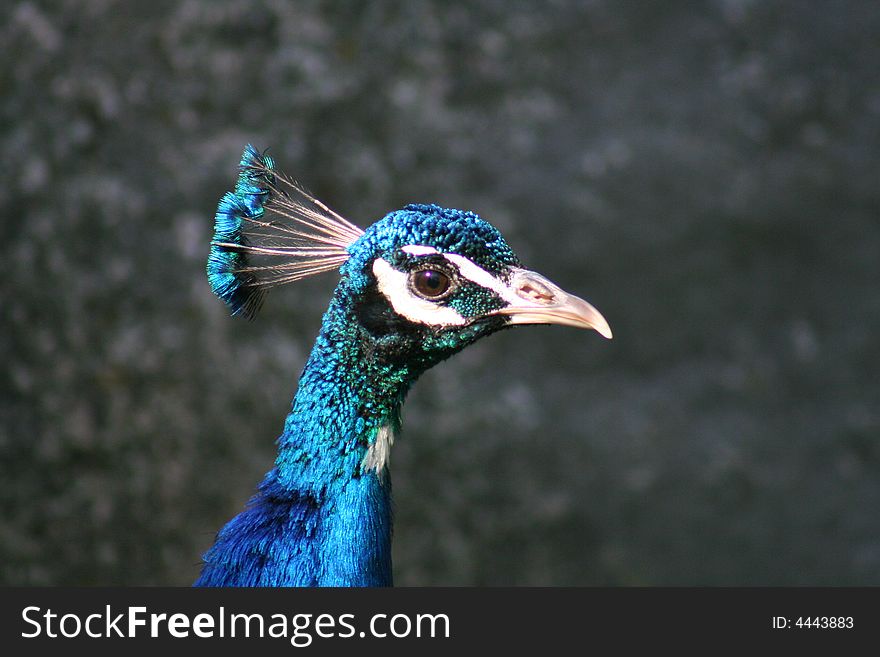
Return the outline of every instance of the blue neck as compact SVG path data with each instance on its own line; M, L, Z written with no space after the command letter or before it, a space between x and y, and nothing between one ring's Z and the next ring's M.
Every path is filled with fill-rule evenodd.
M214 545L205 556L205 565L196 586L391 586L391 485L387 467L380 472L362 469L364 457L380 426L398 427L400 406L408 389L420 371L394 363L400 360L383 356L390 345L380 345L357 323L349 297L339 290L325 316L322 329L302 375L293 405L278 443L279 449L274 468L267 474L247 508L220 531Z

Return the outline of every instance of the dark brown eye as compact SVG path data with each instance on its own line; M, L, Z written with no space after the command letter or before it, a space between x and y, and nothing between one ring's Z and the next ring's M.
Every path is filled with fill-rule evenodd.
M427 299L437 299L441 297L450 289L451 281L448 275L440 271L432 269L424 269L412 273L410 277L412 287L417 294Z

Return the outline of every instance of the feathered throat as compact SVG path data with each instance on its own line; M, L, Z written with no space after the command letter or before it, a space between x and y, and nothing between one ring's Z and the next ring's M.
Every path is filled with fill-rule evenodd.
M257 313L269 288L338 268L349 258L348 248L363 234L362 230L313 197L292 179L277 171L272 158L248 145L245 149L239 165L239 177L234 191L225 193L218 206L206 272L213 292L225 302L233 314L251 318Z

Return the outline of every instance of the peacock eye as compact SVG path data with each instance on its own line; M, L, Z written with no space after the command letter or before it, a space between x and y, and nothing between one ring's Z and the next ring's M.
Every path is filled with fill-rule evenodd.
M434 300L442 298L451 288L452 282L449 276L443 272L435 269L423 269L413 272L410 276L410 281L412 289L420 296L427 299Z

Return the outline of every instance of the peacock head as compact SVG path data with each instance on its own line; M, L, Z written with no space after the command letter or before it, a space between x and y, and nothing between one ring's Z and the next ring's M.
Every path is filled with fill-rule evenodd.
M338 215L274 169L272 160L249 146L244 153L237 190L225 196L219 206L207 273L215 293L231 307L233 314L253 316L267 288L338 267L342 276L333 301L345 306L370 344L371 353L422 364L422 370L484 336L507 327L524 324L558 324L591 329L610 339L612 330L599 312L585 300L566 292L540 274L524 268L498 230L472 212L443 208L436 205L412 204L390 213L363 231Z
M444 358L478 339L501 329L518 324L563 324L594 329L607 338L611 337L610 328L601 314L586 301L567 293L538 273L525 269L498 230L472 212L421 204L411 204L386 216L371 226L348 249L350 257L342 266L342 284L350 289L360 323L380 341L399 342L394 339L404 335L422 358L429 361Z

